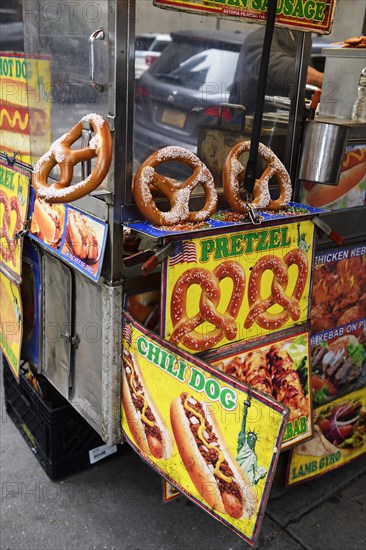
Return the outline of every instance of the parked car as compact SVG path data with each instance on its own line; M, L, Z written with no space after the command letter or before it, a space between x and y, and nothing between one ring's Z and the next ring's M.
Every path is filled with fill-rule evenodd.
M135 76L137 80L160 56L162 52L171 41L171 36L168 34L148 33L136 36L135 45Z
M20 1L15 1L11 6L9 2L6 7L0 7L0 51L24 51L24 34L22 16L22 9Z
M172 40L159 58L141 77L136 85L136 95L134 141L134 154L137 161L142 161L155 150L172 144L196 151L198 124L203 115L217 117L219 105L228 101L231 86L233 81L239 53L244 37L243 33L201 31L183 31L170 33Z
M137 162L141 162L157 149L173 144L197 152L197 146L199 125L217 125L220 105L229 101L240 49L247 34L240 32L234 32L185 30L171 33L171 41L156 61L141 77L136 84L135 120L134 135L134 157ZM266 95L265 102L265 115L263 121L263 128L272 129L281 125L281 132L285 137L290 106L290 98ZM220 112L226 127L238 120L238 111L224 107ZM324 41L314 40L312 51L313 63L321 54L321 47L328 43ZM283 143L276 153L280 154Z

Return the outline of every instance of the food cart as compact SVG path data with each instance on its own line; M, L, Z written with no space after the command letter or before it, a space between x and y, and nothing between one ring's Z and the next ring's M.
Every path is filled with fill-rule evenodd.
M110 446L126 440L166 481L165 490L184 494L247 541L254 545L279 460L290 485L349 461L366 451L362 436L365 335L365 284L364 169L359 174L352 204L323 201L324 189L339 190L341 176L334 176L334 166L345 173L366 150L365 124L331 118L326 114L304 122L305 66L302 60L310 45L308 32L298 32L290 110L244 117L235 127L224 122L226 110L242 115L240 107L219 101L214 125L200 118L197 144L188 151L173 142L152 155L137 159L134 54L135 29L144 7L132 1L104 0L59 6L41 1L22 4L25 29L25 54L4 52L1 56L1 81L6 114L2 118L1 186L3 210L1 281L1 348L15 376L19 378L19 358L27 361L54 386ZM197 19L211 15L233 19L238 27L246 20L267 23L264 10L237 6L238 2L154 1L159 16L189 12ZM329 32L334 12L334 2L316 3L318 9L288 17L288 6L278 7L277 24L307 31ZM265 175L249 201L242 192L242 153L253 153L250 143L261 137L255 155ZM183 131L187 121L173 104L178 93L173 87L159 120ZM174 163L174 176L160 172L161 165ZM156 198L151 187L159 188L166 198ZM317 405L314 427L312 406ZM64 184L72 175L73 187Z

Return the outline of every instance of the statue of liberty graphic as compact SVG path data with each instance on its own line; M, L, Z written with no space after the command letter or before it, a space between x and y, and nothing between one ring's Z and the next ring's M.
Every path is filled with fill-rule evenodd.
M258 465L257 455L255 451L255 448L258 437L254 431L250 431L246 432L246 423L248 411L250 404L250 397L244 401L244 412L243 414L241 430L238 435L237 455L236 459L242 470L251 484L255 485L266 476L267 470L263 467Z
M297 226L297 234L298 232L297 242L298 248L302 250L306 253L309 249L310 248L310 244L306 242L306 235L303 233L300 234L300 223L298 223Z

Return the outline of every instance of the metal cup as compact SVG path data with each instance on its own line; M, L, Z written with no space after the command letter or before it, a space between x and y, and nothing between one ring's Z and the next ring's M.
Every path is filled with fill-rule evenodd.
M298 179L314 183L318 183L335 186L338 185L345 151L349 133L349 126L325 122L311 121L307 121L304 126L300 165Z

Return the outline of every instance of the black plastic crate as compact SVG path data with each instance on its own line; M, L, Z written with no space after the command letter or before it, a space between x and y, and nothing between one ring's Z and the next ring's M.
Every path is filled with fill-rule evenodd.
M4 389L6 410L50 478L54 479L66 476L79 470L89 464L89 450L105 444L97 433L43 376L41 385L43 394L43 398L37 393L28 380L26 373L21 369L19 385L4 360Z

